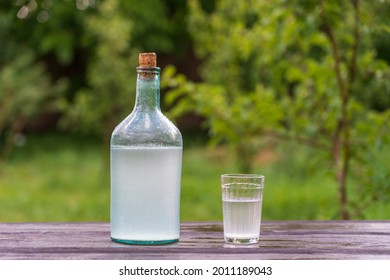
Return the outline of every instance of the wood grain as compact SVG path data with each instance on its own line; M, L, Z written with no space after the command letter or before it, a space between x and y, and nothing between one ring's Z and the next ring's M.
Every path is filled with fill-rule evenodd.
M390 221L282 221L280 222L263 222L261 229L261 239L259 243L254 245L229 245L224 242L223 237L222 223L218 222L208 223L182 223L180 241L174 244L164 245L142 246L121 244L110 241L109 223L0 223L0 259L382 259L390 259Z

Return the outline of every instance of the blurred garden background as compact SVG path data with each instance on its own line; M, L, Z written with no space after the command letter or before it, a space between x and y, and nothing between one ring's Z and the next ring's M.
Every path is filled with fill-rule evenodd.
M384 0L247 0L187 0L2 0L0 6L0 222L52 221L109 221L109 144L111 131L133 108L135 96L135 83L138 52L156 51L162 72L161 105L164 113L179 126L184 138L181 207L181 221L222 221L220 175L224 173L260 173L266 176L262 220L337 219L390 219L390 0Z

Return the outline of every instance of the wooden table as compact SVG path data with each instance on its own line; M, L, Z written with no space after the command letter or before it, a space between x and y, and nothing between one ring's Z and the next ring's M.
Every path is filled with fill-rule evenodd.
M222 224L218 222L208 223L182 223L180 241L174 244L154 246L138 246L115 243L110 240L109 223L0 223L0 259L148 259L193 259L197 260L206 259L312 259L390 259L390 221L281 221L279 222L263 222L261 230L261 240L259 244L253 245L229 245L224 242L223 237Z

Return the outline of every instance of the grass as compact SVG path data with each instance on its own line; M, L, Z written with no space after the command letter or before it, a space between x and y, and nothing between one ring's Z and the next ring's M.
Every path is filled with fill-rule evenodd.
M49 221L108 220L109 188L108 176L101 172L101 154L96 143L91 144L85 139L78 139L74 143L71 138L53 135L29 137L26 147L18 148L10 163L5 165L0 176L0 202L3 209L0 213L0 221Z
M109 221L109 199L110 191L108 166L103 164L102 149L99 142L94 139L77 136L53 134L29 135L25 146L17 147L12 157L0 170L0 222L71 221ZM338 211L336 186L329 173L329 168L322 163L318 156L313 156L311 151L290 144L286 144L271 151L263 151L256 162L256 172L266 176L263 206L263 220L336 219ZM205 147L204 142L191 136L185 138L185 146L183 156L183 166L181 196L181 221L222 221L220 181L220 174L237 172L234 162L227 149L222 147L212 148ZM378 204L370 209L366 216L371 219L385 219L390 207L384 204Z

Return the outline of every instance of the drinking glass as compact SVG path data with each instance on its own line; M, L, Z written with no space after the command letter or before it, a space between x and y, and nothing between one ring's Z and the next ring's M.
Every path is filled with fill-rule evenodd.
M264 182L265 177L263 175L251 174L223 174L221 176L223 211L224 238L226 242L240 244L250 244L259 242L261 217Z

